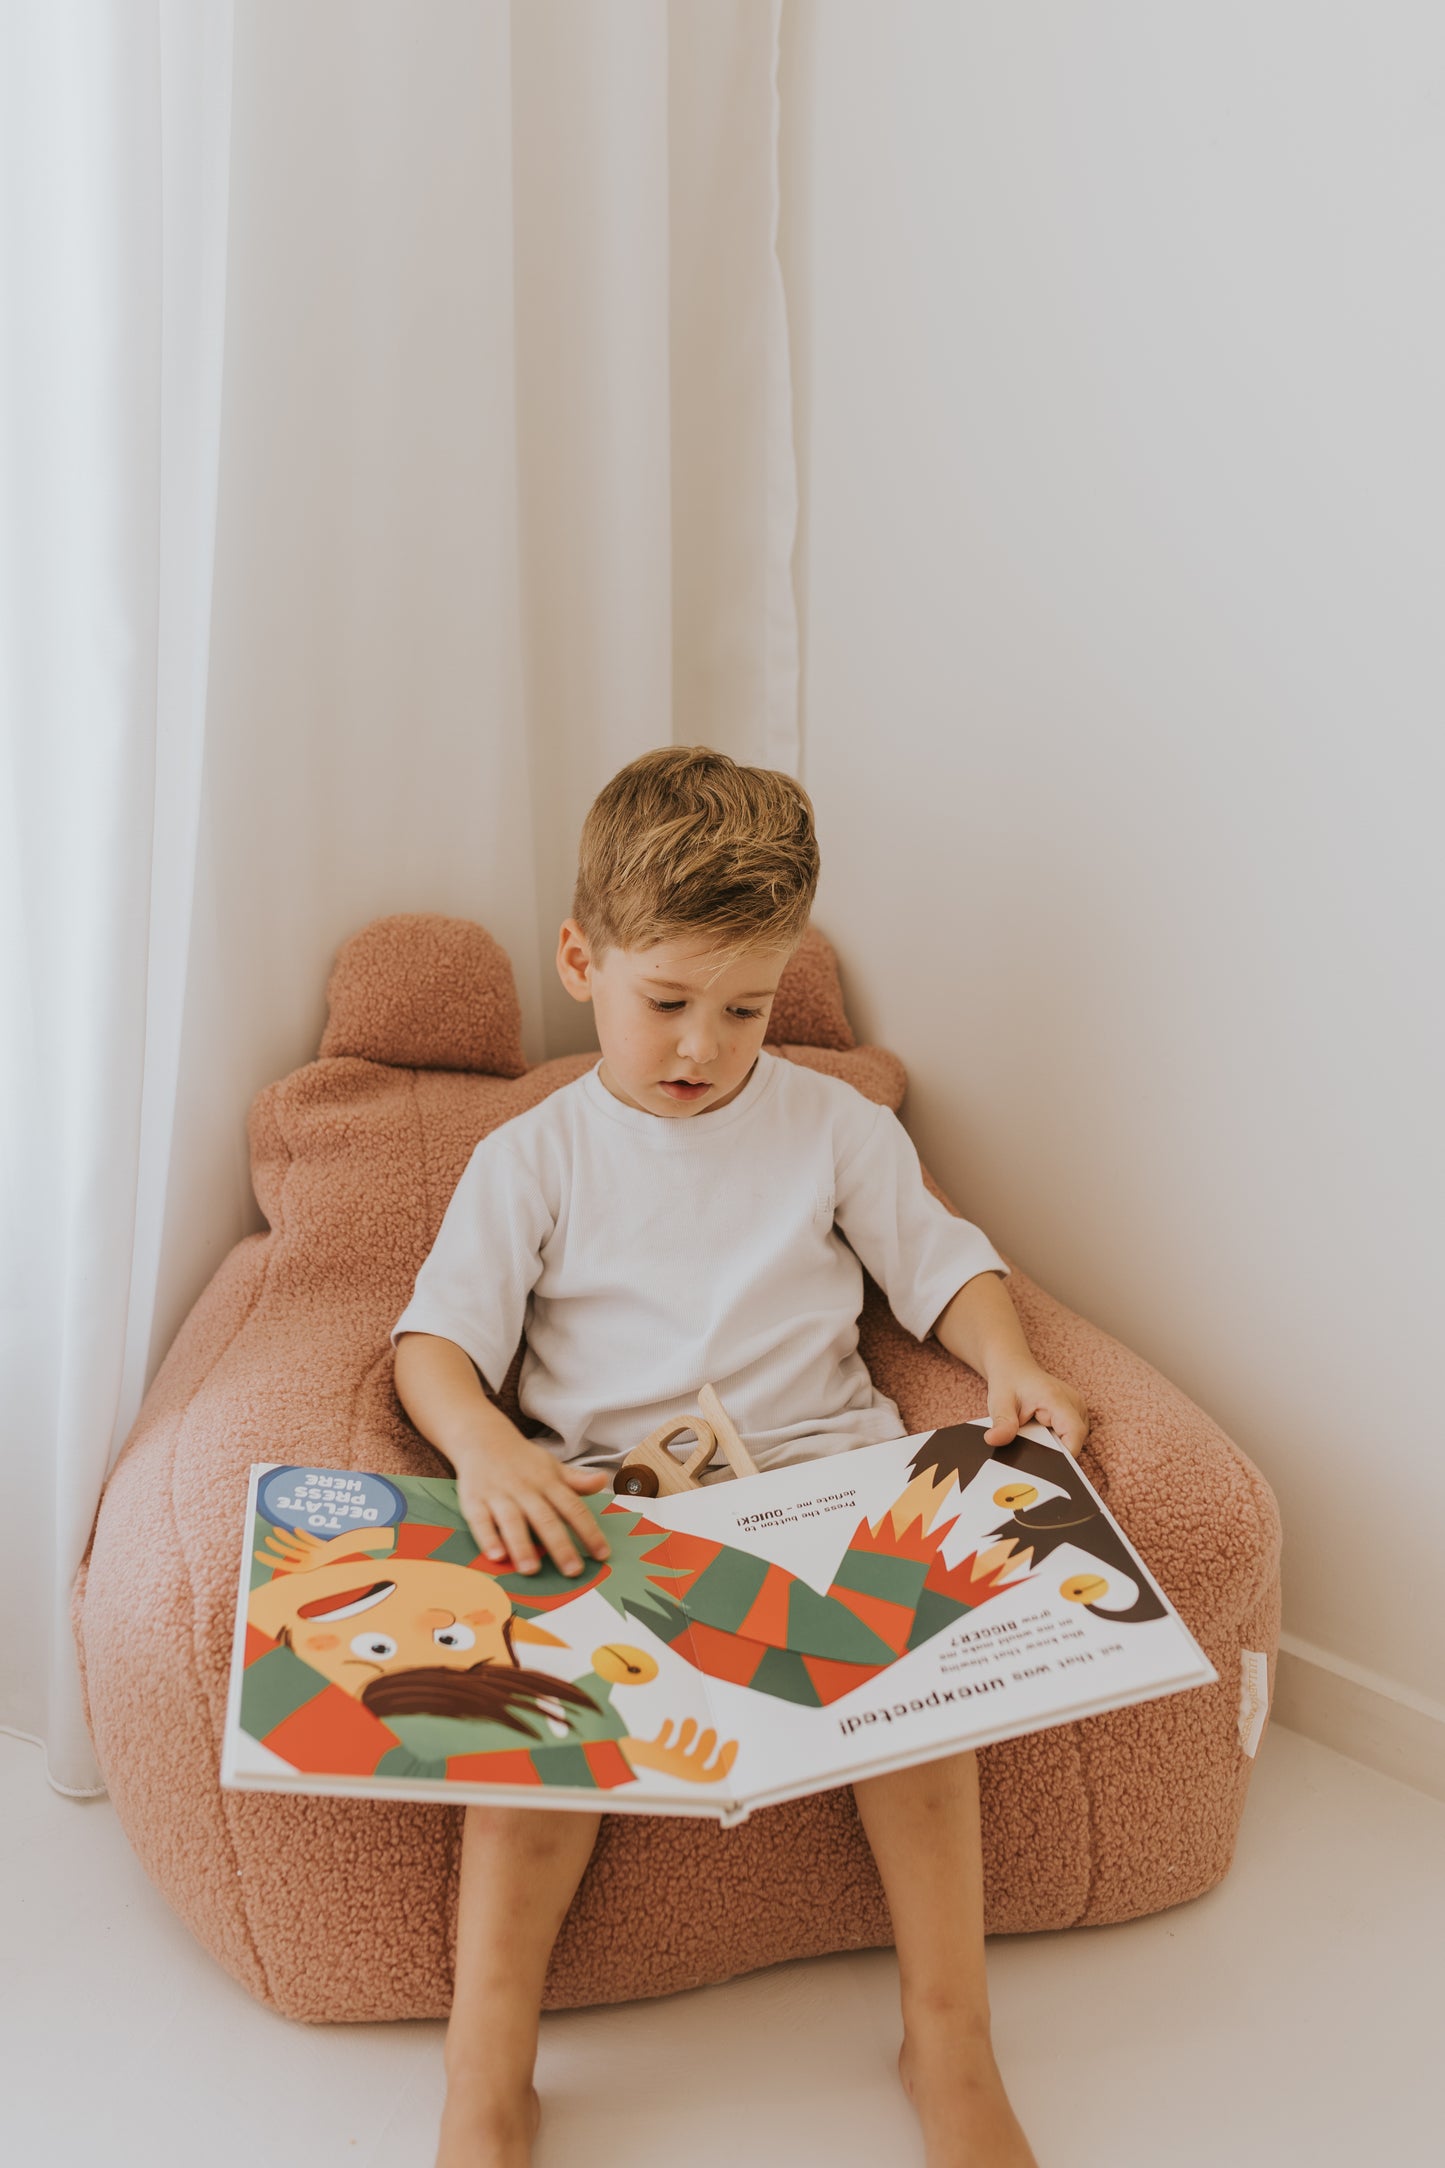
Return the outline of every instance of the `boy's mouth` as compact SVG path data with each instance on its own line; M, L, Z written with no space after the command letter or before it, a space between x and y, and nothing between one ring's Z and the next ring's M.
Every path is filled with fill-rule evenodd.
M683 1103L694 1101L713 1088L706 1080L699 1082L678 1079L662 1081L660 1088L670 1096Z

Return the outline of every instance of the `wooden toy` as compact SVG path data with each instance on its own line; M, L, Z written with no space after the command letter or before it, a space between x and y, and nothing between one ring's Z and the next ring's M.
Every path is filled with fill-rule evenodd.
M698 1414L671 1419L659 1426L629 1452L613 1477L613 1491L618 1495L652 1497L674 1495L699 1486L703 1471L711 1464L720 1448L735 1477L745 1477L759 1472L711 1383L705 1383L698 1392ZM682 1462L670 1450L672 1441L690 1433L696 1440L695 1450Z

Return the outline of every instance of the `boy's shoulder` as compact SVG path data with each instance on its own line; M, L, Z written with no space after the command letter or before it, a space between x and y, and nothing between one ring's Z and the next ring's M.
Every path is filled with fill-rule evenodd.
M820 1101L836 1099L841 1095L857 1099L859 1095L851 1084L810 1063L794 1059L791 1055L771 1047L764 1047L762 1057L774 1063L780 1084L799 1098Z
M776 1086L781 1106L792 1119L822 1122L850 1137L867 1132L876 1121L881 1105L860 1092L851 1082L805 1063L798 1062L785 1055L773 1055L777 1072Z
M473 1149L473 1156L528 1158L540 1150L552 1149L572 1135L585 1106L584 1086L587 1072L553 1089L532 1105L502 1119L480 1137Z

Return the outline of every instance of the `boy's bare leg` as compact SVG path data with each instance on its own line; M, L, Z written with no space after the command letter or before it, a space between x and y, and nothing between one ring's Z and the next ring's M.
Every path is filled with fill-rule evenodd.
M970 1752L854 1783L854 1794L888 1900L899 1964L904 2037L898 2065L905 2088L920 2115L928 2168L1037 2168L1035 2157L1009 2103L993 2055L984 1950L982 1861L976 1754Z
M542 1992L552 1946L593 1850L601 1816L573 1811L471 1806L466 1809L461 1856L454 1997L445 2045L447 2089L436 2168L527 2168L541 2105L533 2085Z

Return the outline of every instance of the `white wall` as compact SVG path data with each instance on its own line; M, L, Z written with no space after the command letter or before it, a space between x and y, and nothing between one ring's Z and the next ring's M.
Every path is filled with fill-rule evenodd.
M824 866L817 918L840 947L855 1022L909 1061L908 1124L949 1192L1033 1277L1148 1357L1214 1416L1268 1475L1283 1506L1286 1629L1409 1690L1441 1696L1445 1621L1434 1587L1445 1508L1440 1386L1442 637L1445 16L1422 0L1229 0L1161 8L1155 0L893 0L795 0L784 60L785 233L808 513L797 579L806 604L804 774L818 809Z

